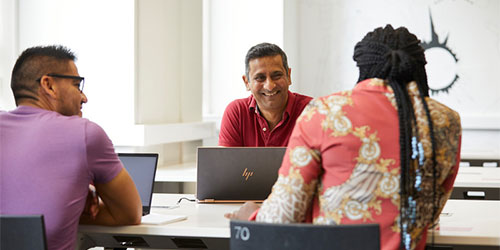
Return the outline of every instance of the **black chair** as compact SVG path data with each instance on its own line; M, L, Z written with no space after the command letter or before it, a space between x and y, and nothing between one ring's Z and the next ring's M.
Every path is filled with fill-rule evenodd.
M324 249L333 250L380 250L380 229L378 224L340 225L332 226L324 225L302 224L274 224L232 220L230 224L231 237L230 242L230 250L237 250L257 249L262 250L277 250L281 249L294 250L299 250L309 249L320 250Z
M47 248L43 215L0 215L0 250L46 250Z

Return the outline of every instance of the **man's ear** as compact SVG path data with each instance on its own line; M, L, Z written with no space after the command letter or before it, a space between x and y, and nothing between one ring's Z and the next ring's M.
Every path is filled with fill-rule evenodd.
M249 90L250 92L250 88L249 84L248 79L245 74L244 76L243 74L242 79L243 81L248 92Z
M46 76L42 76L40 80L39 94L47 96L51 98L56 99L56 97L57 87L55 83L51 78Z

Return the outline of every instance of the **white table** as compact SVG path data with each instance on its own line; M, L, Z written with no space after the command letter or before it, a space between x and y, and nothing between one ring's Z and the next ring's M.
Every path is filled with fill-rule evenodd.
M441 244L464 245L478 245L500 246L500 201L457 200L448 200L444 208L440 217L438 226L435 232L435 243ZM428 238L428 244L431 240L431 231L429 231Z
M500 200L500 168L496 167L495 168L485 167L460 167L454 184L454 188L450 199L471 199L494 200Z
M115 237L125 237L130 240L140 239L147 243L151 248L177 248L179 244L203 244L209 249L228 249L230 236L229 221L223 217L224 213L231 212L239 208L241 204L198 204L194 202L182 201L179 208L172 209L152 207L152 213L167 214L182 214L188 216L187 220L161 225L144 225L115 227L80 225L79 230L79 249L86 249L93 246L118 247L120 246ZM435 244L481 245L500 246L500 201L493 201L448 200L440 219L439 228L435 233ZM194 195L172 194L153 194L153 206L174 205L180 197L194 198ZM428 243L432 239L429 231Z
M162 214L179 214L187 216L187 220L161 225L144 225L112 227L87 225L83 225L79 226L79 244L78 249L86 249L93 246L116 247L121 247L114 236L138 236L146 241L151 248L177 248L179 244L204 244L210 249L228 249L229 245L228 238L230 237L229 220L222 216L227 212L231 212L239 208L242 204L226 204L222 205L200 204L183 200L178 208L170 209L155 207L158 206L164 206L175 205L180 197L186 197L190 199L194 199L194 195L190 194L154 194L153 199L151 213ZM144 245L140 248L146 248ZM132 241L135 239L128 239Z
M500 167L493 168L483 167L460 167L457 176L455 180L454 187L481 187L496 188L500 188Z

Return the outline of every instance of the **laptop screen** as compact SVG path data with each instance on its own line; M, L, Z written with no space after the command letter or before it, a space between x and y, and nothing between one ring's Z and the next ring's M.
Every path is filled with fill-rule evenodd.
M134 182L139 193L143 207L143 215L149 214L150 210L152 196L154 184L155 175L156 171L158 158L158 154L154 153L119 153L118 155L120 160L130 175Z

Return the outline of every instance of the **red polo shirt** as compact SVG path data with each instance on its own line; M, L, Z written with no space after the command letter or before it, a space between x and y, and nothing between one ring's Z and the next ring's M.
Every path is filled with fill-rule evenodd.
M248 98L238 99L233 101L227 106L222 119L219 137L219 146L235 146L260 147L287 146L288 142L296 121L304 108L312 99L311 97L295 93L288 91L288 99L287 106L284 112L282 119L271 132L266 120L259 112L255 99L252 94Z

